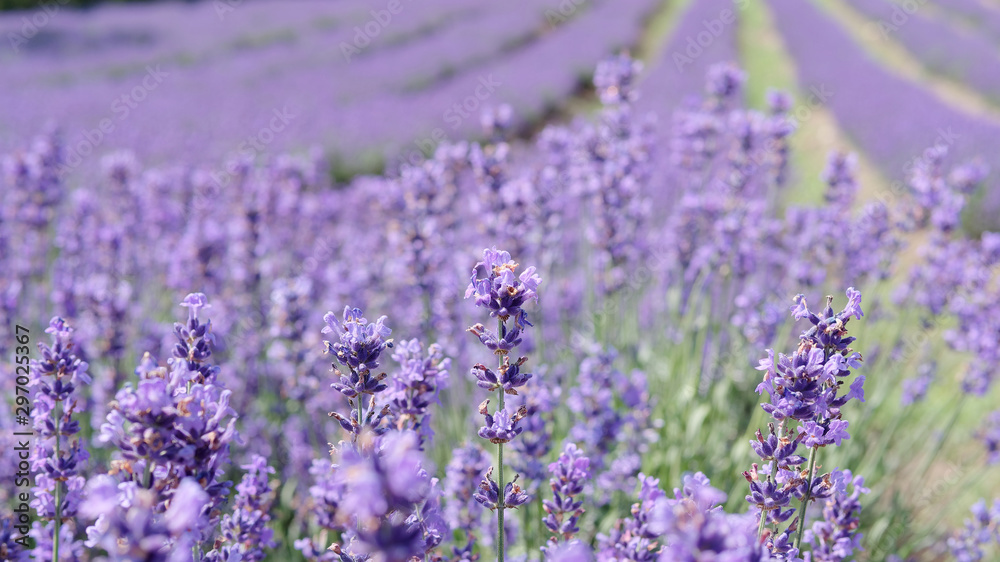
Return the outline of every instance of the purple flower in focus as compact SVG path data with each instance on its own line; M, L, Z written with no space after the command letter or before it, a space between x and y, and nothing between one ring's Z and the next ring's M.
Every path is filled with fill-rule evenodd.
M489 398L480 404L479 413L484 416L486 425L479 429L478 435L483 438L495 444L506 443L521 433L522 429L519 425L519 421L527 415L527 408L522 406L512 414L506 409L500 410L491 415L488 411Z
M498 509L500 505L500 491L499 486L496 481L492 479L493 468L491 466L485 474L474 497L478 502L492 511ZM516 482L518 478L516 475L513 480L507 483L504 489L503 498L503 504L504 508L515 508L527 502L529 497Z
M490 315L505 320L514 316L516 326L523 328L527 321L522 305L529 300L537 301L538 296L536 291L542 279L535 273L535 267L529 267L518 276L516 272L518 264L512 261L509 252L499 251L495 248L483 251L483 261L478 263L473 270L470 282L464 298L475 297L476 305L490 310ZM479 278L479 269L483 269L486 277Z

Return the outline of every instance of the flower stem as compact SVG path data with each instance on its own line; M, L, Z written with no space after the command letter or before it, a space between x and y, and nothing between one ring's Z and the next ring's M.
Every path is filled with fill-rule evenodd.
M504 545L505 541L504 518L505 511L504 496L505 487L504 478L503 443L498 443L497 447L498 455L498 484L499 488L498 511L497 554L497 562L504 562L505 549ZM498 412L504 410L504 389L502 387L498 389L499 397ZM498 318L498 337L503 337L503 332L504 324L503 320ZM503 356L501 355L499 359L499 369L503 368Z
M812 481L816 458L819 447L813 447L810 453L807 474L807 485L806 490L803 496L799 517L799 526L796 539L794 543L795 548L800 548L805 528L806 520L806 511L811 494Z
M53 562L58 562L59 558L59 546L61 515L61 480L55 479L54 504L54 522L53 545ZM61 414L58 407L61 402L56 402L55 443L55 466L59 465L61 442L60 438L61 428Z

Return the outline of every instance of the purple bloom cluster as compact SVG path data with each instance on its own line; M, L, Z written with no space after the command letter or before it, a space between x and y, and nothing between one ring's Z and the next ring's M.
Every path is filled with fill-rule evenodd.
M557 461L549 464L549 471L552 475L549 482L553 493L553 500L543 500L543 505L546 515L542 522L554 536L550 541L551 544L569 541L579 532L578 522L580 517L584 512L582 498L577 498L584 491L584 486L591 477L590 461L575 444L567 442Z
M812 546L811 559L818 562L840 562L850 558L857 550L861 550L861 540L863 536L859 531L860 523L859 516L861 511L860 494L868 494L870 490L864 487L864 478L860 476L854 477L850 470L841 471L837 470L830 474L832 492L823 509L823 520L814 522L813 526L804 533L803 542ZM851 494L847 492L848 485L852 487Z
M795 319L808 319L813 326L801 334L799 347L791 357L781 354L775 359L773 351L768 349L768 358L761 360L759 370L765 371L763 380L757 388L759 394L768 393L770 401L760 405L778 424L771 423L766 438L759 430L751 446L766 465L766 472L759 471L756 462L751 470L743 473L751 487L746 500L757 509L760 535L770 523L766 544L773 555L793 559L799 554L807 507L810 501L831 497L837 492L831 481L831 474L819 475L814 474L816 454L821 447L837 445L850 437L847 431L848 422L842 419L841 408L854 398L864 402L864 376L857 376L846 392L842 389L852 369L860 366L861 355L848 346L856 339L847 335L847 325L851 317L859 319L863 316L860 292L850 287L847 291L848 302L842 312L834 313L831 296L821 314L810 311L803 295L796 296L792 312ZM809 460L795 452L800 444L810 450ZM779 533L779 525L788 521L794 515L798 516L789 527ZM792 498L802 501L800 509L791 506ZM800 537L793 541L791 536L797 529Z
M995 499L990 509L985 500L980 500L971 507L972 519L966 520L964 528L948 539L948 546L953 557L959 562L978 562L988 558L984 558L992 544L994 553L1000 553L1000 499Z
M430 407L433 403L439 403L439 394L442 389L447 388L449 377L450 359L445 357L442 347L432 343L425 352L421 343L415 339L398 343L392 357L400 366L400 370L392 375L386 395L390 403L390 416L396 429L410 429L417 432L421 437L421 442L425 443L433 440Z
M344 429L353 435L355 441L366 426L377 433L384 433L387 429L381 422L388 416L390 409L388 403L377 409L375 395L388 389L386 373L373 374L371 369L377 369L382 351L393 346L392 340L386 338L392 331L385 325L386 317L382 316L373 323L369 323L359 308L345 307L342 321L338 320L334 313L329 312L323 317L327 325L323 330L323 334L337 334L339 342L325 342L327 352L333 354L337 362L349 370L349 374L342 372L335 364L332 368L335 377L339 377L339 382L333 382L330 386L347 398L352 409L348 417L336 412L330 412L330 416L336 419ZM368 414L364 414L366 395L369 395Z
M112 473L125 485L155 492L157 503L152 506L159 512L169 508L184 482L197 482L205 496L205 513L208 524L198 527L206 533L197 540L207 540L221 515L219 509L228 497L232 484L225 476L230 462L230 445L238 439L235 424L238 415L230 405L232 391L225 389L216 379L219 368L206 362L210 354L211 335L208 331L209 322L201 323L197 316L208 304L204 294L191 294L180 304L189 308L189 322L174 329L179 342L175 347L175 356L167 367L162 367L147 353L135 372L139 379L135 385L128 384L118 392L100 432L100 441L116 446L119 455L112 463Z
M681 489L675 489L675 499L661 499L654 512L652 527L663 536L664 546L659 556L658 561L711 559L735 562L754 562L770 560L769 554L756 537L754 517L748 514L734 515L726 513L717 505L725 501L727 495L711 486L710 480L701 473L684 476Z
M111 560L122 562L154 561L163 562L194 562L193 549L198 542L202 531L210 525L206 514L209 508L210 498L203 488L193 479L187 478L181 481L165 511L160 508L158 495L155 490L145 489L132 483L119 484L111 476L97 476L88 483L85 501L81 507L81 515L97 521L87 530L89 547L98 546L108 552Z
M273 492L268 481L268 476L276 471L267 464L267 460L258 455L253 455L251 463L242 467L246 472L240 483L236 487L237 493L231 513L224 515L221 522L220 544L204 558L208 562L225 562L238 555L242 561L259 562L266 557L265 549L273 549L278 545L273 539L273 530L266 526L271 518L269 512L273 499Z
M507 482L504 475L504 445L522 432L519 422L528 415L527 406L522 404L516 411L510 412L505 406L505 394L517 395L517 390L527 383L532 375L520 372L526 360L523 356L512 364L509 359L510 353L521 341L520 333L531 325L522 306L530 299L538 300L537 289L542 280L535 272L535 267L528 267L518 276L516 272L518 266L507 252L495 248L483 250L483 261L476 263L464 298L475 297L475 305L490 310L490 316L497 318L497 329L495 333L480 324L475 325L468 330L478 337L485 347L499 357L498 375L483 365L478 365L471 370L481 388L497 391L498 409L492 414L488 411L489 398L479 405L479 413L485 417L485 424L478 432L479 436L497 445L497 482L492 479L493 466L486 472L474 497L481 505L498 512L497 529L497 562L502 562L506 551L504 545L507 531L504 521L504 510L525 504L530 497L516 483L518 476Z
M33 553L34 559L49 560L75 559L81 555L83 543L73 538L76 532L76 518L85 481L82 471L89 457L87 450L76 436L80 431L79 421L72 416L78 407L78 389L92 381L88 373L88 363L82 360L73 337L74 330L62 318L54 317L45 332L51 335L52 345L39 343L42 359L33 363L29 383L34 392L34 427L39 437L30 458L35 483L31 505L43 521L35 521L30 534L37 542Z

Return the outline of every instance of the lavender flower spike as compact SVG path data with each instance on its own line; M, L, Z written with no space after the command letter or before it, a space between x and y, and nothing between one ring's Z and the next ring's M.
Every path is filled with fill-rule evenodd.
M499 251L495 248L484 250L483 261L478 263L472 273L470 283L466 291L465 298L474 296L476 305L490 310L491 317L498 317L504 321L513 316L517 325L522 328L527 322L522 306L527 300L537 300L538 296L536 291L542 279L535 273L536 267L529 267L516 278L515 274L518 264L511 260L510 254L505 251ZM482 267L485 271L487 277L479 278L478 271Z
M545 500L542 505L547 515L542 521L555 536L549 542L570 541L579 530L577 524L584 511L581 500L574 498L583 492L584 486L591 477L590 461L574 443L567 443L557 461L549 465L549 471L552 475L550 483L553 493L553 500Z
M43 360L35 362L30 372L29 385L34 391L34 427L40 439L31 454L31 468L35 479L34 496L31 505L45 522L35 522L30 533L36 542L33 558L48 560L75 559L81 555L82 544L72 540L77 526L75 521L84 481L81 471L90 456L79 440L73 438L80 430L80 422L72 417L77 407L76 390L92 381L87 372L88 364L80 358L73 337L73 330L62 318L54 317L45 332L52 336L52 345L38 344Z
M478 432L479 436L497 445L497 467L498 483L491 480L492 467L480 486L481 490L475 497L482 504L497 511L497 562L503 562L505 554L505 543L504 509L516 507L528 501L528 495L515 485L516 477L507 484L504 478L504 445L523 431L518 422L527 415L527 408L523 405L512 415L505 407L504 399L506 394L517 395L517 389L527 383L531 375L520 371L526 359L522 357L512 364L508 355L521 341L521 332L531 325L522 306L529 300L538 300L537 289L541 281L534 267L529 267L518 276L516 272L518 266L507 252L495 248L483 250L483 260L474 267L465 298L474 296L476 305L490 310L490 316L497 319L496 333L477 323L468 330L499 358L496 372L479 363L472 370L478 385L486 390L497 392L498 408L492 415L488 410L489 400L483 401L478 410L485 418L485 425ZM508 320L513 320L512 326L507 325Z

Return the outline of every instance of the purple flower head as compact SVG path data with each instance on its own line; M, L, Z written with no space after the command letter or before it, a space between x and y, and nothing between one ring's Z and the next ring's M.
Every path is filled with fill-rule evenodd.
M830 420L827 427L810 420L803 423L799 428L803 443L807 447L821 447L832 444L840 446L842 440L849 439L850 437L846 430L849 422L845 420Z
M389 432L381 438L365 433L358 439L358 444L342 443L339 450L339 460L335 468L338 486L342 491L338 507L342 524L355 517L368 527L394 510L407 510L425 498L430 489L430 477L423 468L425 461L419 449L419 438L414 432Z
M553 500L543 500L543 507L547 515L543 518L543 522L554 536L553 541L569 541L579 530L577 525L579 518L584 512L582 500L577 498L583 491L585 484L591 479L590 461L574 443L567 443L557 461L550 464L548 468L552 476L549 481L553 494Z
M682 487L673 489L677 500L683 500L685 499L693 501L700 511L705 512L714 507L725 502L726 498L726 493L711 486L710 480L701 471L693 474L685 474L682 478Z
M542 280L535 272L535 267L529 267L518 276L516 274L518 264L512 261L509 252L499 251L494 247L483 251L483 261L478 263L472 273L470 282L464 298L475 297L476 305L489 309L491 317L498 317L505 321L513 316L517 325L522 328L527 322L522 306L528 300L538 300L537 289ZM480 269L484 270L485 277L479 278Z
M339 363L353 371L367 371L378 368L379 355L387 347L392 347L392 339L387 339L391 331L385 324L387 317L383 316L370 324L363 316L363 312L358 308L345 307L342 320L339 320L333 312L327 312L324 316L324 320L327 325L322 331L323 334L336 334L340 340L336 342L325 341L328 354L332 352Z
M776 461L778 468L785 469L800 465L805 462L805 458L795 453L800 440L791 440L786 437L779 440L775 432L774 424L770 423L768 435L765 439L759 429L756 434L756 440L751 440L751 445L757 455L765 462Z
M244 562L258 562L265 559L265 549L274 548L278 545L273 541L273 532L267 525L271 518L269 512L273 496L273 491L268 482L268 476L276 471L268 465L266 459L258 455L253 455L249 464L240 467L247 471L237 486L237 493L231 513L224 515L221 524L221 540L224 544L206 555L207 562L226 562L233 553L239 554Z
M394 425L398 428L411 429L419 433L422 443L433 436L429 421L431 404L439 401L440 390L447 387L451 360L445 357L441 346L434 344L429 346L425 355L423 346L417 339L400 342L392 356L400 365L400 370L392 376L387 394Z
M468 329L469 332L478 337L483 344L497 355L503 355L508 353L522 342L521 333L521 328L515 323L514 327L508 329L505 323L501 328L501 332L500 336L491 330L486 328L481 324L478 323Z
M129 484L118 485L111 476L100 475L88 482L80 512L83 517L97 520L87 531L89 547L97 546L113 554L115 560L155 560L160 561L191 560L190 551L197 540L197 533L189 531L207 525L208 496L197 482L186 478L178 487L175 507L161 513L157 508L158 500L156 492Z
M480 404L479 411L485 417L485 426L478 431L478 435L494 444L507 443L522 432L519 422L527 415L527 408L522 405L517 411L512 414L506 409L499 410L492 416L488 411L489 398Z
M211 308L211 306L208 302L207 296L203 293L189 293L179 305L189 309L189 322L198 320L199 312L203 309Z
M522 356L515 364L510 362L509 357L505 355L500 369L500 377L485 365L477 364L472 370L472 374L477 378L477 386L489 391L494 391L501 387L506 394L517 395L517 388L522 387L531 379L532 373L521 372L521 367L528 359Z
M958 562L976 562L986 559L984 549L989 549L989 543L1000 545L1000 504L1000 497L994 500L991 509L987 508L986 500L982 499L971 507L972 518L965 521L964 528L954 534L948 540L948 546L952 554Z
M82 475L90 455L76 435L80 432L80 423L74 416L78 403L78 388L92 381L87 372L88 364L80 358L73 336L73 330L62 318L54 317L46 331L51 337L51 344L39 343L38 348L43 358L31 362L27 386L31 389L34 406L31 413L38 438L30 452L28 459L34 481L33 497L30 503L42 520L35 523L29 533L35 540L34 558L42 559L50 555L56 532L56 521L74 522L78 510L85 479ZM60 543L68 554L81 549L82 545L73 539L73 524L61 527L59 534Z
M727 63L719 63L710 67L707 73L706 82L706 91L721 108L729 107L732 101L738 96L746 80L746 74L733 64Z
M860 494L868 494L870 490L864 487L864 478L859 476L855 477L849 470L837 470L830 474L831 487L830 494L823 509L823 520L814 522L811 528L806 530L803 536L803 542L813 546L811 553L813 560L834 562L851 558L856 550L860 550L862 535L858 530L860 525L859 515L861 511ZM853 488L852 493L848 494L848 485Z
M445 515L447 522L452 529L464 529L466 536L479 531L479 526L482 521L482 507L473 497L480 481L490 466L489 460L484 450L477 445L471 444L454 449L452 457L447 466L444 482L447 501Z
M208 363L212 353L212 347L215 341L211 329L211 321L201 322L198 317L199 311L210 307L204 294L200 293L191 293L179 304L189 309L189 317L187 323L174 323L174 334L177 340L172 352L174 358L186 362L188 370L195 373L194 382L203 383L213 383L218 373L219 368Z
M479 486L479 491L474 494L474 497L478 502L492 511L500 508L500 491L497 482L492 479L493 468L489 467ZM528 501L529 497L516 482L519 476L515 475L513 479L505 485L503 497L503 507L507 509L512 509L524 504Z
M856 179L857 155L838 152L833 152L829 155L826 167L822 173L821 179L828 185L825 195L826 201L842 212L846 212L853 203L858 188Z

